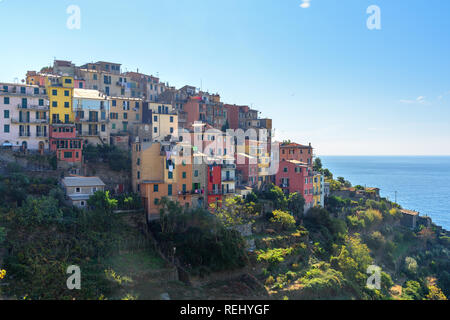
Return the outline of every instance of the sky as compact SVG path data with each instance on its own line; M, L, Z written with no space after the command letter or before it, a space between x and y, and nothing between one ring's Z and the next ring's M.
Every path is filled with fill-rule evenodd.
M0 27L2 31L0 61L0 81L7 82L24 79L27 70L36 70L52 64L53 59L70 60L78 65L99 60L122 63L122 71L136 71L156 75L173 86L179 87L189 84L221 95L223 102L251 106L261 111L261 116L273 118L277 140L289 139L304 144L312 143L318 155L450 155L450 1L430 0L225 0L130 0L126 1L86 0L0 0ZM366 12L371 4L380 8L381 29L369 30L367 20L372 16ZM71 4L80 8L80 29L68 29L67 21L73 13L66 13Z

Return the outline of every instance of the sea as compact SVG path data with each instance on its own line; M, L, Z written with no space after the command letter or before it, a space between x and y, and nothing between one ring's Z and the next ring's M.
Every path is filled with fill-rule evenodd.
M434 223L450 231L450 156L320 156L324 168L328 168L333 174L335 179L342 176L354 185L360 185L370 187L376 187L381 189L381 196L393 201L397 199L397 203L406 209L418 211L422 215L431 217Z

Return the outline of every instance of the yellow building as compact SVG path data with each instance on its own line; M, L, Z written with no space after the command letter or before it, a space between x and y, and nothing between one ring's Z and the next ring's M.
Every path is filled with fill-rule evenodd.
M137 98L115 97L110 97L110 117L109 115L110 123L110 130L112 134L126 133L132 129L134 125L142 123L143 109L143 99Z
M179 167L182 165L176 165L176 159L170 154L174 150L175 144L167 142L137 142L132 145L132 183L133 191L141 195L148 220L159 219L159 204L162 198L167 198L173 201L178 201L179 197L178 178L186 179L186 191L191 190L191 186L188 187L192 180L188 179L187 174L191 175L189 168ZM177 170L182 170L181 174Z
M153 141L164 141L168 136L172 136L178 139L178 115L176 111L173 106L169 104L153 103L149 103L148 106L152 113L152 137Z
M324 178L321 174L315 173L313 179L313 191L314 189L313 198L313 205L315 206L324 207Z
M50 103L50 124L73 123L74 121L73 103L74 81L73 77L60 77L56 78L46 78L46 88Z

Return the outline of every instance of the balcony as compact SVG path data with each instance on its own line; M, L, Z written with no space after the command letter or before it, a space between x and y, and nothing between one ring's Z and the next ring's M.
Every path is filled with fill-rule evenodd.
M234 189L231 189L227 190L223 190L222 194L225 195L231 194L235 194L235 190Z
M11 119L11 123L16 124L49 124L49 119Z
M211 195L220 195L223 193L219 190L211 190L213 191L208 191L208 194Z
M31 105L24 105L20 104L16 107L18 107L18 109L25 110L42 111L50 111L49 106L45 106Z
M104 119L92 118L87 119L81 118L83 119L78 118L77 117L75 122L80 123L109 123L109 121L108 119Z

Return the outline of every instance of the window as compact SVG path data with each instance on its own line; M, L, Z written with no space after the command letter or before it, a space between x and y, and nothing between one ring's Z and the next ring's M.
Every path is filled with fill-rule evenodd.
M117 106L117 101L116 100L112 100L112 106L115 107Z
M198 170L195 170L194 173L194 177L198 177L199 175L199 174Z
M157 133L158 132L158 128L156 126L154 129L154 133Z
M187 191L187 187L185 183L184 185L183 183L182 188L183 193L186 193Z
M25 87L21 87L20 90L21 94L25 94L26 92L26 88Z
M112 125L112 129L115 130L116 129L116 125L114 122Z
M141 176L139 170L137 173L137 179L140 179Z
M65 96L68 97L70 96L70 91L69 90L65 90L64 93Z
M168 195L171 196L172 196L173 193L172 186L170 183L168 186Z
M154 122L158 122L158 117L156 116L154 116Z
M127 113L123 113L123 119L128 119L128 114Z
M105 132L106 131L106 127L105 124L102 124L101 129L102 132Z
M43 99L39 99L39 106L44 106L44 100Z
M52 107L56 108L58 105L57 106L57 101L53 101L52 103Z
M173 179L173 172L168 172L168 179Z
M57 90L52 90L52 94L53 96L57 96Z
M285 174L286 173L288 172L288 168L286 166L284 169Z
M34 88L34 94L37 94L35 95L39 94L39 88Z
M64 152L64 158L67 159L71 159L73 154L72 152Z
M182 178L185 179L187 178L187 173L185 172L182 173Z
M4 97L4 103L5 105L9 105L10 103L10 98L8 97Z
M9 133L10 131L10 125L4 125L4 133Z
M64 102L64 106L65 108L69 108L70 106L69 102Z
M170 132L171 134L175 131L174 130L173 128L170 128Z
M158 192L159 190L159 185L155 184L153 188L153 192Z
M72 80L70 79L65 79L65 83L68 84L72 84Z
M98 74L93 74L93 80L98 80L97 75Z
M174 122L174 118L172 115L170 118L170 122L173 123Z
M77 187L76 189L76 193L81 193L81 188Z
M10 110L4 110L4 117L5 119L9 119L10 114L9 111Z
M8 92L8 86L4 85L6 86L3 86L3 90L4 92Z

